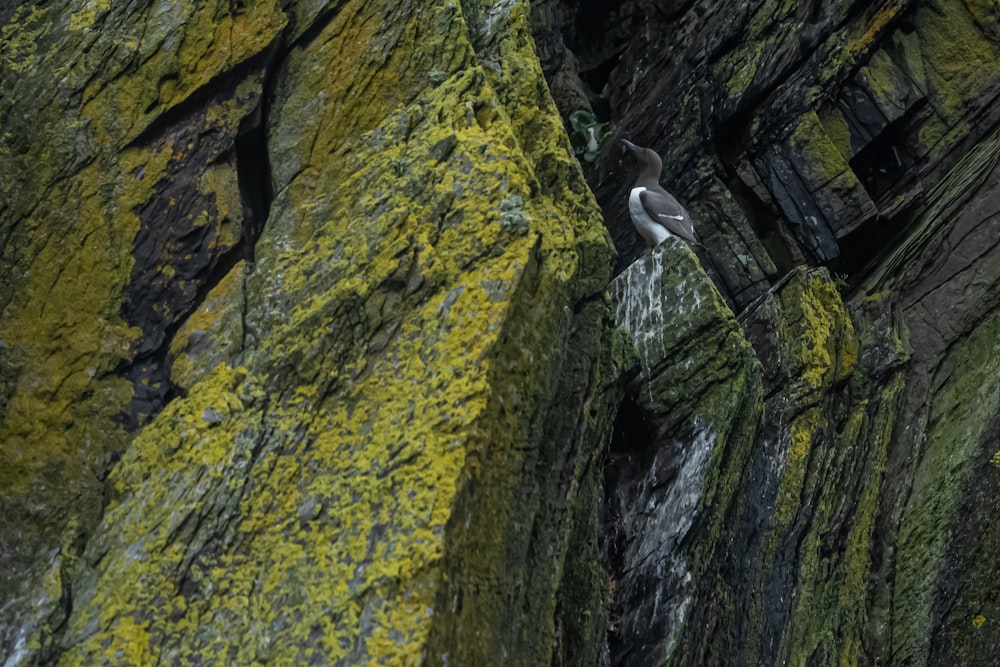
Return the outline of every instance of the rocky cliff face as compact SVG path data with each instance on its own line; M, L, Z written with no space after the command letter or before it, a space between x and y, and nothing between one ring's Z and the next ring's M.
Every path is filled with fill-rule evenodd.
M606 492L613 511L606 523L613 586L611 664L990 664L998 653L996 572L994 515L997 509L997 368L994 320L998 277L997 121L1000 66L996 7L971 2L795 3L635 3L612 8L585 3L549 2L535 12L542 61L564 114L581 105L610 124L607 151L586 168L619 251L617 285L649 281L648 257L628 267L639 246L623 205L632 166L610 146L622 135L664 155L664 181L692 211L710 253L702 261L730 302L760 365L763 405L731 390L730 410L761 426L747 442L714 441L714 460L696 464L703 443L690 429L720 420L709 390L697 388L715 375L706 362L736 364L742 353L715 343L720 327L691 332L687 345L644 346L645 327L637 335L644 368L663 369L633 381L611 448ZM676 333L705 316L706 302L649 291L638 307L666 312ZM698 505L685 519L659 524L679 507ZM635 298L614 287L620 310L634 308ZM719 495L713 479L727 480L736 491ZM677 253L663 253L654 260L675 267Z
M859 3L480 1L89 2L68 0L0 9L0 447L0 653L8 664L613 664L989 664L1000 651L996 510L1000 489L1000 196L1000 14L993 4L954 0ZM696 255L673 239L643 256L623 203L633 170L614 144L623 135L662 153L665 183L690 208L707 248Z

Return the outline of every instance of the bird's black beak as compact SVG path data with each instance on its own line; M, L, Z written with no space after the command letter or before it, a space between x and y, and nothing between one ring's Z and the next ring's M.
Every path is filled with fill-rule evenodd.
M621 139L621 143L628 149L634 152L639 151L639 146L626 139Z

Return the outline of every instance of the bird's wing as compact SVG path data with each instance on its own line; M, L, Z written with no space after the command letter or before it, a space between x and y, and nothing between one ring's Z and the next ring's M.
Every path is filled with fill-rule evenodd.
M664 226L672 233L691 243L700 244L689 215L682 205L669 193L651 191L647 189L639 194L640 201L646 212L652 220Z

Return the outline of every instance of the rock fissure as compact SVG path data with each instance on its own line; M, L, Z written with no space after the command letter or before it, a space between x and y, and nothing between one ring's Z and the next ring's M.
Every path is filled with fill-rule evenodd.
M186 100L164 113L131 143L135 146L163 143L166 136L190 137L187 147L191 155L176 159L178 174L163 182L163 194L138 212L140 220L159 225L165 208L169 211L189 201L187 218L190 222L200 204L207 207L201 211L200 227L175 223L175 239L164 242L162 228L155 231L161 238L149 241L144 227L136 237L136 266L133 270L133 281L125 288L125 319L152 333L152 340L146 335L133 345L140 353L117 370L131 381L137 393L129 409L119 420L131 431L153 418L172 399L187 394L171 377L174 356L171 351L176 335L223 281L232 277L234 270L252 272L255 258L254 248L268 217L273 196L272 181L266 138L269 105L276 83L276 75L287 49L282 46L283 36L279 36L259 55L222 74ZM185 129L179 121L196 109L212 108L216 89L235 91L242 81L255 76L261 81L259 95L230 138L214 136L211 131ZM201 195L203 183L214 168L235 170L235 185L239 198L239 210L220 210L220 200L213 202ZM154 268L148 263L158 255L162 263L164 251L177 252L176 244L202 258L192 269L171 267L172 275L164 275L162 264ZM179 170L190 165L195 157L205 164L200 183L184 178ZM245 294L240 309L240 347L231 353L239 357L246 346ZM176 289L176 277L194 286ZM225 226L239 226L235 233L226 232ZM163 295L149 299L150 293Z

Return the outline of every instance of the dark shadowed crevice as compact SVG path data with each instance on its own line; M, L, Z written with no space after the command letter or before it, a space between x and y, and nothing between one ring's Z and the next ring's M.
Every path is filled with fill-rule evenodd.
M636 640L623 625L623 613L633 605L634 601L626 599L626 587L621 584L629 568L636 564L627 562L628 542L632 538L626 525L626 514L635 510L630 506L637 476L641 476L648 467L655 447L655 426L632 395L626 395L619 408L613 427L612 438L604 468L603 531L603 558L610 580L608 607L608 664L613 666L630 664L630 654ZM658 635L657 628L651 627L649 637L655 639Z
M267 67L278 47L281 37L278 37L272 45L260 53L238 64L232 69L218 74L179 103L162 111L137 135L129 141L124 148L152 145L161 137L169 133L173 127L184 122L218 99L220 91L233 91L237 85L262 67ZM147 113L156 109L155 103Z
M900 242L905 238L913 220L908 211L913 209L909 206L907 211L891 217L879 217L862 226L850 234L839 239L841 254L836 265L831 267L836 273L842 274L849 287L860 285L868 274L894 252Z
M907 145L915 133L911 121L926 105L926 101L921 101L908 111L906 115L888 125L863 148L850 158L849 164L863 185L873 201L878 202L897 190L897 184L905 179L907 175L920 169L919 159L911 153ZM844 109L845 117L852 110Z
M563 27L563 37L568 49L574 53L580 67L580 77L594 112L603 121L612 121L612 107L607 88L628 46L632 29L639 21L633 13L638 6L632 3L608 3L597 0L580 0L566 4L566 14L572 16L572 21L567 21Z
M153 419L170 401L184 393L172 383L170 344L189 316L201 307L209 293L243 261L252 269L256 244L269 213L273 192L266 137L267 115L277 67L285 51L276 44L256 59L257 73L241 65L242 79L232 72L218 78L228 86L201 100L201 106L193 107L198 98L189 100L153 123L140 137L144 144L187 145L188 152L175 154L149 200L135 209L141 223L133 247L134 264L129 284L123 290L122 319L143 331L141 337L133 343L129 360L120 364L115 373L129 379L134 389L133 399L117 420L131 432ZM204 118L210 109L249 76L259 76L262 68L262 92L234 134L211 128ZM204 177L210 169L234 170L241 203L239 217L229 217L216 206L216 193L204 190ZM223 244L225 224L240 224L240 231L232 244Z
M238 183L243 210L243 229L239 258L247 261L251 269L255 260L255 244L259 238L269 214L274 192L271 167L267 147L267 121L276 78L275 74L279 60L277 49L273 49L266 67L261 99L252 112L241 122L234 146Z
M740 208L751 228L757 236L777 270L778 275L785 275L796 266L805 263L805 259L790 230L785 226L776 210L761 199L737 172L741 161L751 170L744 148L743 138L752 121L754 107L749 107L735 114L719 125L713 136L715 150L723 170L720 177Z
M913 175L922 173L925 165L908 147L914 133L914 120L920 118L927 104L922 100L901 117L886 126L849 160L850 165L880 213L877 217L843 235L839 240L841 254L836 265L831 268L844 275L851 285L860 283L866 273L888 255L898 244L912 221L910 213L922 200L922 188Z

